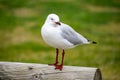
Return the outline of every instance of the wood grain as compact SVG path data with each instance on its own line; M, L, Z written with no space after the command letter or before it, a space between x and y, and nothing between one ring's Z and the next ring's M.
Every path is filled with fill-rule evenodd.
M45 64L40 64L26 63L10 62L0 62L0 80L102 80L101 72L100 69L96 68L84 67L68 66L64 66L62 71L58 70L56 70L55 71L54 66L49 66Z

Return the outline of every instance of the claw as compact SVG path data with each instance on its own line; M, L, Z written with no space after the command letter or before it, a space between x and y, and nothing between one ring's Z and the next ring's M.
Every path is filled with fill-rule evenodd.
M53 64L47 64L50 66L55 66L59 63L58 62Z
M57 65L56 64L55 69L58 69L62 71L63 67L63 65Z

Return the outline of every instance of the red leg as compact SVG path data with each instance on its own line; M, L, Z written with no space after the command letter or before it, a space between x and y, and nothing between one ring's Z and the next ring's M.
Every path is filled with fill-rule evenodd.
M59 51L57 47L56 49L56 62L53 64L48 64L51 66L56 66L58 63L58 57Z
M55 70L56 69L62 70L63 69L64 59L65 52L63 48L62 56L62 60L60 65L56 65L55 68L56 66Z

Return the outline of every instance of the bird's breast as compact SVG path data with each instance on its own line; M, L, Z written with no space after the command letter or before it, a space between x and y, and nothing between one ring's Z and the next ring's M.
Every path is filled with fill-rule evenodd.
M61 32L60 29L56 28L42 28L42 29L41 33L43 38L46 43L55 48L65 49L71 47L72 47L73 44L70 43L61 36Z

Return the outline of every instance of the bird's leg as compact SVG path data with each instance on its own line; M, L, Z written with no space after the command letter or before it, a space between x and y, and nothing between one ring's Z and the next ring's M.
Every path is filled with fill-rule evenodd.
M63 48L62 56L62 60L60 65L56 65L55 68L56 66L55 70L56 69L62 70L63 69L64 59L65 52Z
M58 57L59 51L57 47L56 49L56 62L53 64L48 64L51 66L56 66L58 63Z
M58 63L58 57L59 51L57 47L56 49L56 60L55 65L59 64Z

